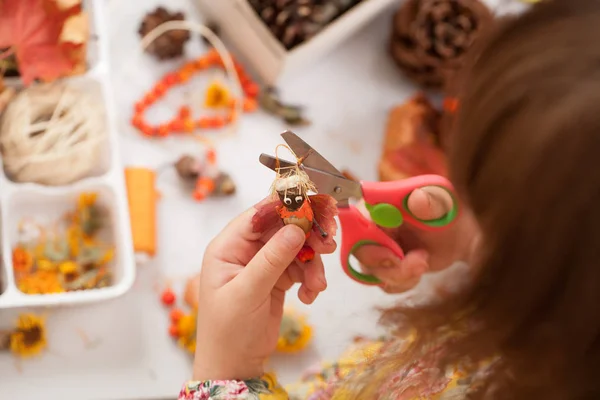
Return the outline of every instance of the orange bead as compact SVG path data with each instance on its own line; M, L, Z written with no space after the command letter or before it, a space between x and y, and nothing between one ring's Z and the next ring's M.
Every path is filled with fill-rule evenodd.
M184 131L189 133L193 131L195 126L194 123L194 121L190 119L185 119L183 122L183 129Z
M141 128L143 124L143 120L141 116L142 115L136 114L132 117L131 123L133 126L139 129Z
M214 149L210 149L206 152L206 156L208 163L213 164L213 165L216 164L216 152Z
M250 97L254 97L258 96L260 89L260 87L255 83L250 81L244 85L243 89L246 95Z
M183 311L177 308L175 308L171 310L170 315L170 319L172 323L175 323L179 321L184 315Z
M196 189L206 190L206 191L210 193L211 192L215 189L215 183L213 179L206 177L201 177L197 180L196 185Z
M170 87L179 82L179 79L176 73L168 73L162 79L165 84Z
M181 107L180 108L178 114L181 119L185 119L189 118L191 114L191 110L189 106L183 106Z
M146 106L142 103L144 102L136 102L134 106L134 109L136 113L140 113L144 111L145 107Z
M145 136L153 136L153 128L148 125L146 125L144 124L140 129Z
M203 57L201 57L196 60L195 59L194 65L197 70L201 70L206 69L209 65L208 61Z
M160 82L156 84L154 88L153 93L156 97L162 96L166 91L167 90L167 86L165 83L161 82Z
M178 119L175 119L169 123L170 129L173 132L183 132L184 126L182 121Z
M225 124L225 118L221 116L215 116L208 119L208 121L209 127L214 129L223 127Z
M198 201L201 201L205 199L206 197L206 195L200 191L196 190L194 190L193 194L193 198Z
M210 119L206 117L202 117L196 121L196 127L200 128L201 129L206 129L211 127L210 120Z
M169 306L173 305L175 303L176 297L173 291L169 288L168 288L163 291L163 292L161 296L161 300L164 305Z
M163 137L164 137L168 136L169 132L169 125L167 124L161 124L158 128L158 136Z
M252 98L246 98L245 100L244 98L243 110L246 112L251 112L255 111L258 107L258 104L256 100Z
M153 93L147 93L144 98L143 102L146 106L150 105L155 102L157 98L156 97Z
M234 111L230 112L226 115L225 120L226 124L229 124L233 122L237 119L236 114L237 113L233 112Z
M210 65L214 65L220 62L220 57L216 50L214 49L210 49L208 53L207 53L205 57L208 64Z
M192 74L192 73L186 70L182 70L178 72L178 75L181 83L186 82L191 78Z
M169 335L174 338L178 338L179 336L179 330L177 326L175 325L171 325L169 328Z

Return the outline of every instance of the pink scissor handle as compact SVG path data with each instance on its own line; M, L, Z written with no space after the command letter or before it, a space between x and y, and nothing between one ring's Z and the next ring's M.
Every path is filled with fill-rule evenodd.
M374 223L368 219L354 206L344 207L339 209L339 218L342 232L341 249L341 263L346 274L357 282L368 285L380 285L381 281L373 275L363 274L352 266L350 262L350 257L355 250L364 245L378 245L389 248L400 259L404 259L404 253L398 244Z
M394 227L394 221L389 221L389 210L395 208L399 211L396 216L399 220L398 225L404 221L422 230L436 230L445 228L455 220L458 214L458 206L457 197L453 187L449 180L442 176L436 175L421 175L401 180L386 182L361 182L363 193L363 197L367 205L381 209L387 208L388 213L382 212L382 221L378 220L370 208L371 216L377 225L389 227ZM413 190L431 186L439 187L447 191L452 198L453 202L453 207L446 215L434 220L421 220L415 217L408 208L408 199Z

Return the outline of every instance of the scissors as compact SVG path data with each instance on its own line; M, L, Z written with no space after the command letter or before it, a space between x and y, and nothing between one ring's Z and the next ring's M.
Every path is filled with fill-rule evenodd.
M446 229L455 221L459 212L457 200L453 186L446 178L438 175L423 175L393 182L357 182L347 178L313 148L291 131L286 131L281 135L287 144L298 157L305 157L300 167L307 173L314 184L318 193L330 195L337 201L338 215L342 235L341 246L341 263L346 274L357 282L368 285L379 285L383 283L375 276L362 273L351 265L351 256L360 247L366 245L379 245L387 248L400 259L404 259L404 252L398 244L379 227L396 228L406 223L422 230L432 231ZM415 189L432 186L439 187L450 193L453 204L452 209L440 218L432 220L421 220L414 216L408 208L408 198ZM295 162L284 161L263 153L259 159L262 164L277 172L279 168L295 166ZM370 220L356 207L349 203L351 199L359 200L364 199L366 208L370 215Z

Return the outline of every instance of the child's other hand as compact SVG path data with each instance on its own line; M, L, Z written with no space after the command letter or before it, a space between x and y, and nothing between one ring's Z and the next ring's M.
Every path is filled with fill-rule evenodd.
M389 234L398 242L405 252L405 258L401 261L387 248L372 245L360 247L354 254L361 264L362 269L366 272L374 275L384 282L383 290L389 293L400 293L411 289L419 283L423 274L427 272L439 271L447 268L457 261L469 261L469 254L472 248L477 231L473 218L463 211L458 219L449 229L432 232L419 230L407 224L403 224L399 229L389 230ZM430 220L439 218L446 214L452 207L452 197L444 190L433 186L415 190L409 197L408 206L412 213L421 220Z
M326 246L311 239L310 244L317 254L313 261L301 266L295 263L295 256L304 244L305 234L300 228L290 225L263 235L252 231L252 218L256 209L251 209L235 219L211 242L206 251L200 276L199 289L197 342L194 366L194 379L201 380L249 379L262 375L264 362L276 347L283 310L285 293L296 283L302 283L297 296L303 302L310 305L327 286L322 262L319 254L332 253L336 245Z

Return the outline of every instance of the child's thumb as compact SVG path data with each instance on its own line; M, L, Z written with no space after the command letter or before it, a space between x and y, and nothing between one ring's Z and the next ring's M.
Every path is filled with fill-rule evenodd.
M242 284L256 294L262 294L270 292L286 269L294 260L305 242L305 233L298 227L294 225L287 225L278 231L262 248L253 258L244 269L240 276Z

